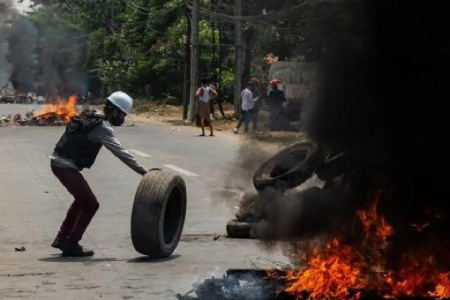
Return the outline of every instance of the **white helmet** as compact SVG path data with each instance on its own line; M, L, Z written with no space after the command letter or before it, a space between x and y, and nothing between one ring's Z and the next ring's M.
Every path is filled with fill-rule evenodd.
M133 99L127 94L123 92L119 91L112 93L107 99L113 104L119 108L120 110L126 114L128 114L131 112L133 104Z

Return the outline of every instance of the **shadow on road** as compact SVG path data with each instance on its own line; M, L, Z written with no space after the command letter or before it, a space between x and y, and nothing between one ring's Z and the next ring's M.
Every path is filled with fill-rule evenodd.
M171 256L164 258L156 259L145 256L134 258L127 261L129 263L159 263L173 260L181 256L179 255L171 255Z
M111 257L96 258L90 257L64 257L60 255L55 255L48 257L38 259L39 261L48 262L56 262L60 263L71 262L88 262L93 263L98 262L102 262L119 261L115 258Z

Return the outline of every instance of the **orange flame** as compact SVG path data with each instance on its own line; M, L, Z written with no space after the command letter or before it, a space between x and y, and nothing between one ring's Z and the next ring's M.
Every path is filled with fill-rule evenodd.
M402 269L396 274L393 272L389 272L383 277L379 277L379 284L388 284L391 288L391 293L390 297L409 296L429 296L436 297L441 299L450 297L450 283L449 274L445 272L438 272L435 265L436 263L433 257L427 256L420 252L418 252L413 255L405 255L402 259Z
M70 119L77 115L78 113L75 106L77 101L77 96L72 94L67 101L63 100L62 98L58 98L55 104L46 104L42 110L35 113L35 118L40 119L46 119L46 116L52 115L56 115L60 118L62 122L67 123L71 120Z
M362 257L349 246L341 245L336 238L332 242L327 244L323 250L315 249L313 257L309 262L306 270L297 273L289 271L286 279L292 284L285 290L291 293L306 292L310 293L309 299L322 299L326 298L345 299L357 299L359 294L355 293L351 294L351 289L356 290L362 288L367 284L367 279L361 276L364 265Z
M302 260L305 264L305 268L299 271L288 271L286 276L282 278L288 283L284 290L300 299L304 293L309 294L308 299L359 299L363 291L377 291L383 298L406 297L404 296L450 298L450 273L437 271L437 263L433 256L427 255L423 248L412 253L405 254L401 259L399 271L395 272L389 270L383 258L383 252L388 244L388 238L394 233L394 229L383 217L378 215L377 209L380 193L376 192L367 210L356 211L364 230L364 241L359 245L347 245L336 238L321 248L315 248L309 255L301 254Z
M367 211L361 210L356 212L361 222L364 227L365 235L365 241L378 242L384 243L390 235L391 236L394 232L392 226L387 223L383 217L378 215L377 209L380 195L380 192L377 192L372 202Z

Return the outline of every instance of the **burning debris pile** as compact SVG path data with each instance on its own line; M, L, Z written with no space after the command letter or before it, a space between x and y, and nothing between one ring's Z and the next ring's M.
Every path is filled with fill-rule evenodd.
M360 1L340 0L327 3L342 10L341 17L345 16L346 30L342 32L335 31L324 43L325 47L321 58L316 99L305 105L304 126L309 139L314 142L316 149L298 158L301 169L291 162L281 172L274 165L265 178L279 180L258 193L256 201L267 205L261 205L259 213L266 213L267 229L271 239L288 236L297 238L297 248L291 255L294 271L288 271L286 276L274 276L268 271L268 277L279 277L284 284L282 291L289 293L295 299L437 299L450 298L450 202L447 198L450 166L446 158L450 145L446 140L448 114L441 95L446 94L450 75L450 18L448 10L439 3L416 3L393 0ZM304 181L305 173L314 173L326 183L323 187L314 187L300 192L291 190L294 186L285 183L297 181L297 185ZM271 189L272 196L267 198L267 189Z
M49 104L45 105L43 109L38 111L32 110L26 113L24 118L21 114L16 114L12 116L11 114L4 117L0 116L0 125L9 126L59 126L67 124L70 120L70 119L78 114L76 107L77 97L72 95L67 101L58 98L54 104Z
M212 277L199 284L194 284L193 289L184 295L178 294L177 300L288 300L311 299L350 299L373 300L391 299L406 300L412 300L445 299L430 295L422 297L410 297L406 296L398 297L391 296L387 297L380 295L379 290L359 289L355 289L341 290L339 295L335 297L327 296L323 296L324 292L318 293L316 289L314 292L299 291L293 292L291 288L285 289L296 277L292 275L297 271L289 270L271 270L231 269L221 278Z
M182 300L260 300L283 299L293 299L291 295L283 292L280 293L279 290L283 289L283 281L278 278L288 273L281 271L273 271L272 275L278 276L269 276L268 272L264 270L229 269L223 277L219 278L213 277L204 281L202 284L194 284L193 289L184 295L177 295L177 299Z

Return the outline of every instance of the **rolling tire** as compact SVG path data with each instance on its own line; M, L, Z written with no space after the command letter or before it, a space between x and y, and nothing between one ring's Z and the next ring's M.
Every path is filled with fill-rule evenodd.
M131 237L133 245L136 251L152 258L161 258L170 256L174 251L178 244L181 236L185 220L187 201L186 189L184 180L180 176L164 171L157 170L151 171L144 175L137 189L134 200L131 221Z
M261 165L255 173L253 179L254 186L259 192L269 187L279 190L293 188L301 184L310 178L321 158L321 153L315 144L309 141L304 141L290 146L280 151L271 157Z

